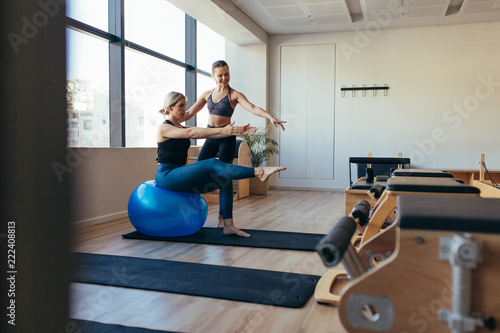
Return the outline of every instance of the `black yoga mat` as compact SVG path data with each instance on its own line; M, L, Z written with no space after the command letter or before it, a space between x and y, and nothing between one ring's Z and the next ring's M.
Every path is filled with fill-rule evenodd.
M71 319L70 323L68 323L69 327L74 328L73 332L88 333L174 333L172 332L162 331L136 327L130 327L121 325L100 323L99 322L82 320L76 319Z
M130 257L80 253L73 253L74 267L71 281L167 292L239 301L286 307L298 308L303 306L313 293L319 276L224 266Z
M203 228L192 235L176 237L157 237L145 235L136 231L121 236L130 239L137 239L176 242L181 242L205 244L249 247L291 250L314 251L317 244L324 236L323 234L289 232L275 231L242 229L251 235L251 237L243 237L235 235L222 235L222 228Z

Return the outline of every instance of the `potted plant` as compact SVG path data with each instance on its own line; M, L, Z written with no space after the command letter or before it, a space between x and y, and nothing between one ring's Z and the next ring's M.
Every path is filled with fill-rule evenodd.
M279 146L278 142L268 135L267 132L270 126L265 127L267 128L258 128L255 134L251 135L242 135L238 137L248 144L250 165L253 167L259 167L273 155L279 152L278 148ZM250 194L267 194L267 182L265 183L261 182L258 178L250 178Z

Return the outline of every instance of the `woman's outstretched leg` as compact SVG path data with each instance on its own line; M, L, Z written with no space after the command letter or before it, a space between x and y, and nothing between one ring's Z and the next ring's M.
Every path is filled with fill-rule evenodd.
M171 169L169 165L164 166L160 165L156 178L157 184L165 189L182 192L199 193L206 193L221 188L233 179L242 179L254 177L254 168L246 167L224 163L216 159L209 159Z
M259 178L262 182L266 182L272 174L282 171L286 169L285 167L276 167L272 166L274 167L256 167L254 173L255 173L255 177Z

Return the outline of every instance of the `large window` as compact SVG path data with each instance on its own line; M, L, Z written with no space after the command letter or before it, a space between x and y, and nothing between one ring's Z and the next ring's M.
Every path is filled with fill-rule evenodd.
M105 147L109 146L109 84L108 43L94 37L67 28L67 106L68 128L68 146L73 147Z
M66 15L71 18L77 20L101 30L108 31L108 2L104 0L66 0Z
M198 68L209 73L212 71L211 67L213 63L218 60L224 59L225 51L225 39L215 32L199 22L197 24L197 50L196 59ZM215 85L213 77L202 74L197 74L197 87L198 97L205 91L213 89ZM200 127L206 127L208 123L208 109L206 107L197 114L196 121L196 125ZM202 145L206 139L199 139L195 141L198 145Z
M163 117L159 112L163 105L163 99L167 92L172 91L176 91L183 92L185 84L185 72L182 67L163 61L151 56L134 51L127 50L125 54L125 71L126 111L125 115L126 123L126 147L152 147L156 146L156 130L158 125L163 121Z
M125 0L125 33L127 40L181 61L185 61L185 14L174 6L165 0Z
M215 85L212 77L208 77L204 75L198 74L197 77L197 87L198 95L200 95L204 92L209 90L214 89ZM208 123L208 118L209 114L206 105L199 113L197 113L196 124L198 127L206 127ZM205 141L205 139L197 139L196 142L198 145L202 145Z
M156 147L156 128L163 119L158 111L162 107L165 94L172 90L184 93L192 103L202 92L214 87L211 75L211 63L225 57L224 38L193 19L165 0L67 0L68 27L67 32L68 140L68 147ZM208 111L204 110L188 125L207 126Z
M211 67L212 63L218 60L223 60L225 57L225 38L215 32L204 25L198 22L197 27L197 67L207 72L211 72Z

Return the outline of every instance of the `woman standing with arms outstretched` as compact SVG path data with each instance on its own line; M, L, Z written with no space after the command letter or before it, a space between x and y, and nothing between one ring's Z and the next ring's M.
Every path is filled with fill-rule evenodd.
M212 63L212 74L216 84L214 89L203 93L180 121L183 122L191 118L199 112L206 104L209 111L208 128L217 128L226 126L231 123L231 118L236 107L239 104L246 110L258 116L269 120L274 126L284 128L285 121L280 121L264 110L248 101L244 94L229 87L230 75L228 64L222 60ZM230 136L222 139L207 139L204 144L198 156L199 161L218 156L221 161L228 163L232 163L235 154L236 146L236 136Z
M285 170L285 167L260 167L254 168L235 165L226 163L214 158L196 162L191 164L186 164L191 139L204 138L215 139L251 133L252 129L248 125L240 127L229 124L225 127L213 128L184 127L179 124L186 112L186 99L182 93L170 92L165 96L163 108L159 111L167 118L158 128L157 136L158 150L158 167L155 181L158 186L172 191L194 193L206 193L215 189L220 189L220 213L222 217L223 234L235 234L240 236L249 237L250 235L236 227L233 220L233 179L242 179L256 177L265 182L274 173Z
M204 92L190 109L186 113L180 122L186 121L198 113L206 104L209 111L208 128L218 128L226 126L231 123L231 118L236 107L239 104L247 111L255 115L269 120L271 124L284 130L284 125L285 121L281 121L261 108L249 102L244 94L235 90L229 86L230 77L229 66L224 60L218 60L212 64L212 74L216 84L215 89ZM222 161L228 163L232 163L235 155L236 145L236 136L232 135L224 138L207 138L200 151L198 157L198 161L204 160L217 157ZM222 228L222 215L220 212L218 226Z

